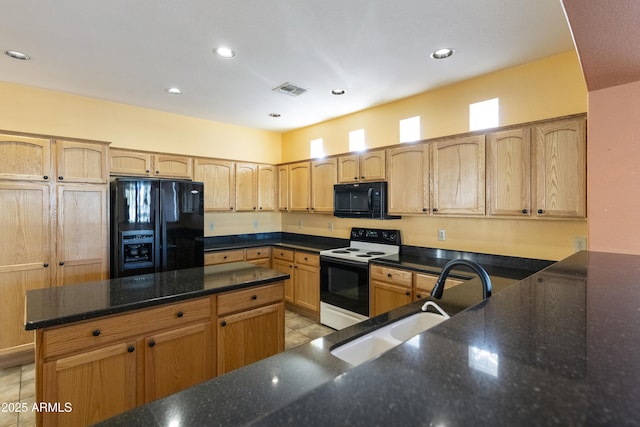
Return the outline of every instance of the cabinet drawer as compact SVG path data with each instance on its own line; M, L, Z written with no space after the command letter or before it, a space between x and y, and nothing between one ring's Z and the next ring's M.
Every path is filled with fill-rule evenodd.
M437 280L438 276L420 273L416 273L416 289L430 292L433 288ZM463 283L465 281L449 278L445 282L445 289L447 289L458 285Z
M284 296L284 288L282 282L277 284L261 287L229 292L218 295L217 310L219 317L229 313L241 311L249 309L270 303L283 300Z
M244 250L237 250L233 251L229 251L211 252L205 253L205 257L204 261L205 265L210 265L226 263L242 261L244 260Z
M320 255L309 254L311 253L299 252L295 252L295 263L298 264L303 264L317 267L320 265L319 256Z
M246 260L252 260L264 258L269 258L271 255L271 248L269 247L261 247L257 248L254 248L246 249Z
M407 287L412 287L412 277L413 273L410 271L380 266L375 264L370 266L370 275L372 279Z
M43 332L43 357L47 358L77 351L86 351L94 347L121 340L125 340L158 330L175 327L198 320L211 318L211 298L201 298L137 311L125 314L117 315L49 329Z
M279 259L289 261L293 261L294 259L294 251L285 249L274 248L273 251L273 258L275 259Z

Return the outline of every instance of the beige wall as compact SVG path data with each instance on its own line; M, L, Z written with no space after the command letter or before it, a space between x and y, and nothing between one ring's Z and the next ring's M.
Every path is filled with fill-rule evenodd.
M106 101L26 86L0 82L0 129L6 130L109 141L112 147L131 148L144 150L271 163L278 163L281 158L281 134L236 126L208 120L199 119Z
M640 254L640 134L638 124L640 116L640 82L636 82L595 91L589 92L589 111L588 130L589 140L587 157L588 175L589 250L635 254Z

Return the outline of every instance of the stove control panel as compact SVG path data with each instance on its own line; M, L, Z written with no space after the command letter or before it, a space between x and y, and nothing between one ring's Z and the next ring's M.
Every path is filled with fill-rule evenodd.
M401 246L400 230L393 230L377 229L353 227L351 231L350 240L363 242L384 244Z

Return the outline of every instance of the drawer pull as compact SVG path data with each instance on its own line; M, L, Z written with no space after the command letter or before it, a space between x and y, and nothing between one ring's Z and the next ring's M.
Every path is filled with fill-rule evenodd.
M392 274L391 273L387 273L387 277L390 278L392 277Z
M417 294L416 297L418 298L422 298L421 294Z
M219 324L223 327L225 327L227 324L227 322L225 321L223 321Z
M129 345L131 346L128 346L127 350L130 354L131 353L135 351L135 347L133 345Z
M405 294L406 296L410 296L410 291L406 291Z
M49 177L45 175L43 178L45 179L43 180L48 180Z
M251 300L257 300L257 295L252 295L251 298Z
M44 263L43 266L44 267L46 268L50 265L48 263Z
M177 317L180 318L184 316L184 312L183 311L180 311L177 313Z
M225 256L222 258L226 260L227 258L227 256Z
M59 176L58 178L61 182L64 178L63 176Z
M154 347L156 344L155 340L151 340L148 344L149 347Z
M95 337L99 336L101 334L101 330L99 329L95 329L94 331L93 329L92 335Z

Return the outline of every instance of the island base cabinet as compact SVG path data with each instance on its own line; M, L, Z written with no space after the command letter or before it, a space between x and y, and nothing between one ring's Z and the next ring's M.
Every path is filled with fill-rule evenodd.
M179 390L183 390L212 377L211 345L211 323L207 322L154 335L145 339L145 398L147 402L167 396Z
M42 367L45 380L42 385L42 398L38 401L48 405L36 414L38 425L50 427L64 427L83 426L101 421L130 409L136 406L136 366L137 350L135 341L119 343L95 350L47 362Z
M226 316L219 318L217 332L218 376L223 374L278 353L284 351L284 302L266 306Z

